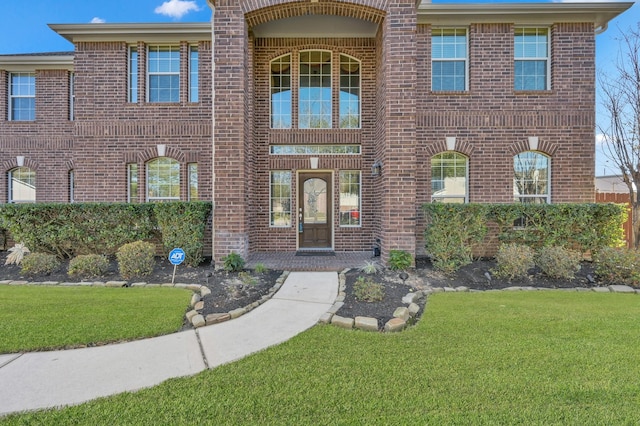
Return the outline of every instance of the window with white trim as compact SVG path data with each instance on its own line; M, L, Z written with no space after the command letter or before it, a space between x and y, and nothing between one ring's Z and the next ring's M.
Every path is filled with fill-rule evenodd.
M526 151L514 156L514 201L516 202L541 204L550 203L550 158L543 154L535 151Z
M189 102L199 102L199 54L197 46L190 46L189 51Z
M69 193L69 202L74 204L75 200L75 171L71 169L68 173Z
M8 119L11 121L35 121L35 73L28 73L18 72L16 73L11 73L9 77L9 112Z
M75 73L71 72L69 75L69 120L72 121L75 119Z
M149 161L146 168L147 186L147 201L151 202L158 201L173 201L180 200L180 165L178 161L167 157L159 157L159 158Z
M331 128L332 120L332 55L330 51L301 51L299 54L298 123L298 127L302 129L322 129Z
M431 46L432 50L432 91L463 91L467 90L468 49L467 34L467 28L437 28L432 30L432 42Z
M147 72L148 101L152 103L175 103L179 102L180 96L180 50L178 46L152 46L148 47Z
M138 193L139 195L138 188L138 163L127 163L127 203L139 203Z
M360 128L360 70L361 66L360 61L341 53L340 57L339 94L339 128L347 129L350 128Z
M188 169L188 182L189 186L188 195L188 201L195 201L199 199L198 192L198 163L190 163L187 165Z
M468 202L468 157L457 152L452 151L448 151L436 155L431 158L431 202L464 203Z
M291 227L292 222L291 211L292 205L291 196L292 192L291 187L291 171L270 171L270 227Z
M549 47L549 28L515 28L514 49L515 56L514 69L514 89L523 91L528 90L546 90L550 87L549 80L549 66L550 62L549 58L550 54Z
M35 171L27 167L18 167L9 171L8 176L8 203L34 203L36 200L36 175Z
M136 46L130 46L129 49L128 74L128 102L133 103L138 103L138 51Z
M287 129L292 127L292 96L291 73L291 54L286 54L271 61L270 66L270 92L271 100L270 104L271 114L271 128L278 129Z
M361 172L356 170L344 170L339 173L339 207L340 227L357 227L361 225Z

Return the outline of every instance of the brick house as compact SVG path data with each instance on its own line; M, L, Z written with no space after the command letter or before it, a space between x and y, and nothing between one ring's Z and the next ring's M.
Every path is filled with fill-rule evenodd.
M430 202L590 202L594 200L595 36L632 3L434 4L412 0L209 0L213 13L212 23L136 24L63 24L50 27L75 45L73 52L0 56L0 202L136 202L200 199L215 202L210 247L216 260L234 250L245 256L253 252L311 250L368 251L378 243L384 259L392 248L424 254L422 204Z

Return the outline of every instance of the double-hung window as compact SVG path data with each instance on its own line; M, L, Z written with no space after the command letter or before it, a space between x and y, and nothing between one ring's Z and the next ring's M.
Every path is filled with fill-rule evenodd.
M462 154L452 151L448 151L436 155L431 158L431 198L433 202L464 203L467 202L468 172L468 158Z
M270 176L270 227L290 227L292 222L292 214L291 210L292 206L291 197L292 193L291 186L291 171L271 171Z
M298 114L299 128L304 129L322 129L331 128L332 118L332 54L328 51L303 51L299 53L299 94L298 98L299 110Z
M12 121L35 121L35 73L10 73L9 96L9 115L8 119Z
M547 90L549 87L549 28L515 28L514 51L515 55L514 70L514 90Z
M292 96L291 73L291 54L287 54L271 61L270 68L270 92L271 100L270 104L271 112L271 128L278 129L287 129L292 127Z
M467 58L468 54L467 31L465 28L443 28L432 30L432 91L463 91L467 90Z
M514 156L514 198L515 202L542 204L550 203L550 160L546 155L533 151L527 151Z
M148 102L160 102L164 103L168 102L175 103L179 102L179 98L180 92L179 88L180 80L180 50L178 46L150 46L148 50L148 74L147 78L148 82Z
M180 163L173 159L165 157L160 157L147 163L147 199L149 202L160 201L175 201L180 200Z
M27 167L19 167L9 171L8 178L8 182L9 186L8 191L8 203L32 203L36 201L36 175L35 171Z
M340 226L361 226L361 171L346 170L340 172L339 178L340 190L339 203L340 201Z

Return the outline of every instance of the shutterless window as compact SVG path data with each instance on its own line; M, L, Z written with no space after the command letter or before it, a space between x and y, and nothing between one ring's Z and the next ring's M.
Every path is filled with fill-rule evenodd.
M189 102L199 102L199 54L197 46L191 46L189 50Z
M431 198L432 202L467 203L468 158L460 153L449 151L434 155L431 160Z
M69 202L74 204L75 200L75 172L74 170L70 170L68 174L69 188Z
M432 32L432 91L462 91L467 90L467 30L462 28L448 29L434 29Z
M14 121L35 121L35 73L11 73L9 87L9 115L8 119Z
M74 73L70 73L69 78L69 120L72 121L74 120L75 98L75 75Z
M198 163L189 163L188 166L188 176L189 188L188 197L189 201L195 201L199 199L198 194Z
M515 28L514 50L515 54L514 73L514 90L547 90L549 86L549 28Z
M303 51L299 53L299 77L298 112L299 128L304 129L308 129L331 128L332 116L332 97L331 52L325 51Z
M36 175L35 171L27 167L19 167L9 171L8 178L9 187L8 190L9 195L8 200L9 203L32 203L36 201Z
M340 171L339 177L340 193L339 199L340 219L340 226L361 226L361 171Z
M290 227L292 222L291 219L291 171L271 171L270 176L270 227Z
M514 156L514 200L517 202L542 204L550 202L550 195L549 191L550 185L550 162L549 157L538 152L531 151L527 151Z
M339 123L339 128L360 128L360 72L361 67L359 61L347 55L340 55L340 72L339 79L340 83L339 98L339 106L340 110Z
M136 47L130 47L129 50L128 78L128 102L133 103L138 103L138 51Z
M138 187L138 180L139 176L138 171L138 165L135 163L128 163L127 166L127 203L138 203L139 201L138 194L139 196Z
M180 199L180 165L178 161L165 157L161 157L147 163L147 201L172 201Z
M291 55L287 54L271 61L270 66L270 90L271 100L270 104L271 112L271 128L278 129L287 129L292 127L292 99L291 76Z
M160 102L164 103L168 102L175 103L179 102L180 58L180 52L178 46L150 46L148 53L148 102Z

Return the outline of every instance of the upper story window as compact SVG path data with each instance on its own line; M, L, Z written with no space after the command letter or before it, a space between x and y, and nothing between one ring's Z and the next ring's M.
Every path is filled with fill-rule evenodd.
M75 119L75 75L74 73L70 73L69 78L69 120L72 121Z
M148 74L147 78L148 86L148 102L168 102L175 103L179 102L180 64L180 49L176 46L150 46L148 50Z
M36 201L36 175L35 171L27 167L17 167L17 168L10 170L8 176L8 203L32 203Z
M514 90L546 90L550 87L549 80L549 28L515 28L514 51L515 55L514 70Z
M180 165L178 161L167 157L161 157L147 162L147 201L151 202L156 201L169 201L180 200Z
M198 102L199 98L199 54L197 46L191 46L189 49L189 102Z
M347 55L341 54L335 57L340 66L334 67L334 56L332 52L320 50L307 50L292 54L287 54L270 61L270 127L276 129L285 129L292 128L297 119L297 127L301 129L359 128L361 124L361 62ZM298 75L292 74L292 62L296 57L298 61ZM293 114L293 97L297 95L298 105L297 115ZM339 112L336 121L333 111L334 99L339 108Z
M436 155L431 158L431 194L432 202L467 203L468 162L468 158L462 154L452 151L448 151Z
M542 204L550 202L550 164L549 157L538 152L532 151L527 151L514 156L514 200L517 202Z
M451 28L447 29L434 29L432 32L432 91L463 91L467 90L467 59L468 55L467 30L463 28Z
M9 85L9 114L8 119L14 121L35 121L35 73L11 73Z
M138 52L137 47L129 47L128 74L128 102L133 103L138 103Z

